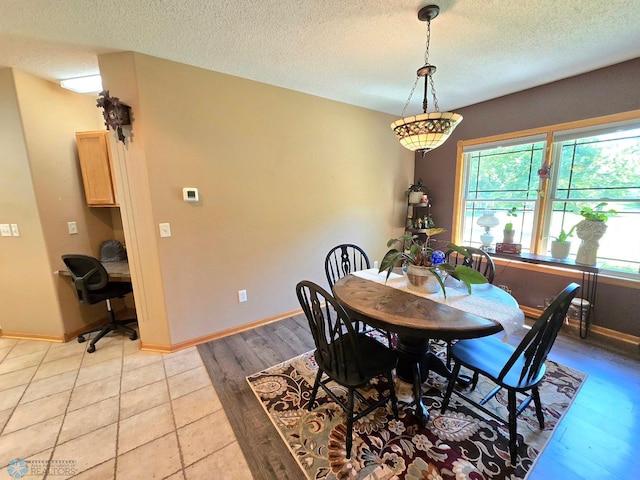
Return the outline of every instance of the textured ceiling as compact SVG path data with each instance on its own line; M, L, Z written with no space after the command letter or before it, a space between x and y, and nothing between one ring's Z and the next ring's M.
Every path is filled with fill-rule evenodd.
M430 1L397 0L215 0L0 0L0 66L13 67L53 81L98 73L97 54L118 51L134 51L398 115L406 101L418 68L424 63L425 23L418 21L416 12ZM441 13L432 23L430 61L439 68L434 77L440 110L450 110L614 64L640 56L640 0L440 0ZM420 112L421 84L406 114Z

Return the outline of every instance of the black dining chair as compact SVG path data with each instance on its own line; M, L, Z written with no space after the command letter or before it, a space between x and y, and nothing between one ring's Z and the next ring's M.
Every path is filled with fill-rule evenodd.
M321 287L311 281L302 281L296 285L296 294L309 324L316 348L314 354L318 369L308 407L309 412L313 409L319 387L322 387L331 398L342 407L346 414L346 449L347 459L351 456L353 423L391 400L394 417L398 419L398 408L393 377L393 372L398 360L397 354L394 350L374 339L355 330L347 313L332 295ZM368 385L372 379L383 375L387 382L388 394L368 399L357 390ZM331 390L330 382L334 382L347 389L346 402ZM356 414L354 397L358 399L359 410ZM328 377L322 381L323 376Z
M82 304L94 304L104 301L107 307L109 322L98 327L82 332L78 337L78 343L86 342L85 335L95 332L99 332L92 340L87 349L87 353L93 353L97 342L111 331L121 331L129 335L130 339L135 341L138 337L136 330L125 325L138 321L135 319L117 320L111 306L111 299L124 297L133 291L131 282L109 282L107 271L98 259L90 256L77 254L62 255L63 261L70 272L72 282L78 301Z
M453 250L448 250L445 254L446 261L454 267L460 265L472 268L479 272L486 278L489 283L493 284L495 273L495 265L491 256L486 252L478 248L465 246L464 248L469 252L470 257L466 257Z
M342 244L334 247L329 251L325 258L325 272L330 289L333 289L333 285L341 278L355 271L367 269L371 268L369 258L362 248L353 244Z
M442 414L446 411L453 393L497 420L509 426L509 447L511 464L515 465L517 454L517 417L533 400L540 428L544 429L544 419L538 387L546 372L545 361L562 326L571 301L580 287L577 283L571 283L555 298L516 347L510 345L497 336L492 336L458 341L452 347L451 352L454 363L452 378L449 382L441 408ZM457 379L463 366L473 372L473 379L471 383L471 391L476 387L480 374L492 380L496 385L479 403L471 399L461 391L455 389ZM508 417L507 421L483 406L503 388L507 390ZM526 397L518 407L516 393L526 394Z
M455 267L460 265L472 268L479 272L487 279L488 283L493 284L495 273L495 265L491 256L486 252L478 248L465 246L464 248L470 253L470 258L465 256L452 249L448 250L445 254L445 261ZM446 341L446 356L447 366L451 367L451 348L454 341Z
M327 254L325 258L325 269L326 277L331 291L335 283L341 278L353 272L371 268L370 260L364 250L360 247L354 244L341 244L332 248ZM368 331L376 331L385 336L390 345L395 344L395 336L388 332L380 329L372 328L355 321L356 330L367 332Z

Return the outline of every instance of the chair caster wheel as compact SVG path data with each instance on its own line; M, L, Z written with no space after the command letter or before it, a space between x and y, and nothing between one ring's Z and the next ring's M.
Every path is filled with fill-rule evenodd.
M86 340L84 336L80 335L79 334L77 341L78 339L78 343L84 343Z
M87 352L90 353L91 353L95 352L96 348L95 345L91 345L87 348Z
M137 340L138 338L137 333L135 333L133 334L129 337L131 341Z

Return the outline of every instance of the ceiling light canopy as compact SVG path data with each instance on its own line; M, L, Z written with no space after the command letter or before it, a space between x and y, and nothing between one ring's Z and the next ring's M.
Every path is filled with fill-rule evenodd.
M80 77L67 79L60 82L61 87L79 93L97 93L102 91L102 83L100 75L94 75L90 76Z
M436 70L434 65L429 64L430 28L431 20L437 16L440 10L437 5L429 5L422 8L418 13L419 21L427 21L425 64L417 70L417 77L402 112L402 118L391 124L392 129L403 146L410 150L425 153L436 148L444 143L456 127L462 120L462 116L456 113L439 111L433 77ZM405 112L411 100L414 91L421 76L424 80L423 114L405 117ZM432 93L434 112L428 114L428 91L430 87Z

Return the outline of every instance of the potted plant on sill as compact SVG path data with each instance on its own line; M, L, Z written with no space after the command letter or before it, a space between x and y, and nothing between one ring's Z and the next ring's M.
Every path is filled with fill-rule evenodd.
M553 258L562 260L567 258L569 254L571 246L571 242L567 239L573 236L573 232L577 226L575 224L567 233L562 227L560 233L557 237L551 237L556 239L551 241L551 255Z
M445 232L443 228L428 228L425 241L419 241L419 235L406 234L398 238L392 239L387 242L387 247L392 247L386 253L380 263L379 272L387 271L387 280L396 265L401 264L407 277L409 289L423 293L435 293L441 288L446 299L446 288L444 283L447 274L463 282L467 287L469 293L471 293L471 285L488 283L486 279L480 272L465 266L453 266L445 262L445 254L440 250L434 250L429 244L432 236ZM453 243L448 243L447 246L469 259L470 255L466 249Z
M604 208L608 202L601 202L593 208L583 205L577 213L583 217L583 220L576 225L576 234L582 241L576 256L576 263L588 265L595 265L597 258L597 251L599 244L599 239L603 236L607 228L606 222L612 216L618 213L612 209L605 211Z
M503 232L504 237L503 239L503 243L508 243L510 244L514 243L515 230L513 228L513 223L508 221L505 225ZM507 217L517 217L517 207L513 207L507 211Z

